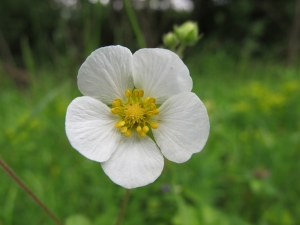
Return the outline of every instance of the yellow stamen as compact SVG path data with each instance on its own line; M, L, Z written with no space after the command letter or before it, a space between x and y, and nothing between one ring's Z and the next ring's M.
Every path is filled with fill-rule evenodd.
M127 127L122 127L121 130L122 133L126 133L127 131Z
M119 114L121 111L121 109L119 108L112 108L111 111L113 114Z
M146 134L149 130L149 127L148 126L145 126L144 125L143 130Z
M127 130L125 134L127 137L131 136L132 132L131 130Z
M158 123L154 122L151 122L150 124L151 128L156 129L158 128Z
M121 105L120 102L115 100L112 104L113 107L119 107Z
M160 111L158 110L160 109L154 109L153 112L154 115L158 115Z
M151 109L155 109L156 107L157 106L153 103L151 103L150 106Z
M141 88L139 91L139 96L142 97L143 97L144 93L144 92Z
M156 101L156 99L154 98L150 98L149 101L151 103L155 103Z
M147 111L147 116L150 117L153 115L153 111L149 111L148 113Z
M128 88L125 92L126 97L129 98L132 96L132 93Z
M146 133L142 131L140 133L139 131L139 135L142 137L145 137L146 135Z
M135 96L135 97L139 97L139 90L137 89L136 88L133 92Z
M122 104L122 100L119 98L117 98L116 97L115 102L119 102L120 106Z
M159 115L159 110L155 104L156 100L155 98L147 96L142 100L142 97L144 97L144 90L140 89L136 89L132 91L128 89L124 92L128 100L126 102L122 102L120 98L115 99L112 103L113 108L111 109L111 113L116 114L120 117L120 121L115 123L115 127L119 129L121 133L128 137L132 135L132 132L137 132L140 137L145 137L151 128L154 129L158 128L158 122L149 122L150 118L154 115Z
M137 126L136 131L139 132L142 130L141 126Z
M125 125L125 121L118 121L120 122L116 122L115 125L116 128L119 128Z

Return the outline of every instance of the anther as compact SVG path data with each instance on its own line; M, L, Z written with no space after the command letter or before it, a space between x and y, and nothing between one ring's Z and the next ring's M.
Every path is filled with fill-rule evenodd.
M144 125L143 130L146 134L149 130L149 127L148 126L145 126Z
M135 97L139 97L139 90L137 89L136 88L133 92L135 96Z
M115 100L112 104L113 107L119 107L121 105L120 102Z
M116 97L115 102L119 102L120 106L122 104L122 100L119 98L117 98Z
M125 134L127 137L131 136L132 132L131 130L127 130Z
M151 128L156 129L158 128L158 123L154 122L151 122L150 124Z
M111 111L113 114L117 114L121 112L120 108L112 108Z
M126 133L127 131L127 127L122 127L121 130L122 133Z
M139 131L139 135L142 137L145 137L146 135L146 133L142 131L140 133Z
M136 131L139 132L142 130L141 126L137 126Z
M118 107L122 104L122 100L118 98L116 98L112 104L114 107Z
M153 103L151 103L150 106L151 109L155 109L156 107L157 106Z
M148 118L149 117L153 115L153 111L148 111L147 114Z
M150 98L148 97L147 97L143 100L145 104L146 103L148 102Z
M139 97L143 97L144 93L144 92L141 88L139 91Z
M154 109L153 112L154 115L158 115L160 111L158 110L160 109Z
M156 101L156 99L154 98L150 98L149 101L151 103L155 103Z
M115 125L116 128L119 128L125 125L125 121L118 121L120 122L116 122Z
M129 98L132 96L132 93L128 88L125 92L126 97Z

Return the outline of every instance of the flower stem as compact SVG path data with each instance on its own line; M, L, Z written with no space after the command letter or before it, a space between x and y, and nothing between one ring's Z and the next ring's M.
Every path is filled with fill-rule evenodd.
M124 215L128 202L130 193L130 189L126 189L126 192L124 194L121 207L119 211L118 217L116 221L115 225L120 225Z
M183 52L186 46L183 44L181 44L178 48L176 52L178 54L181 59L183 59Z
M131 25L136 37L140 48L146 48L146 43L140 28L138 24L137 19L133 10L130 4L129 0L124 0L124 5L125 9L130 21Z
M0 164L5 171L18 183L20 187L24 189L39 205L51 218L57 225L63 225L63 224L49 209L28 187L25 184L10 167L0 158Z

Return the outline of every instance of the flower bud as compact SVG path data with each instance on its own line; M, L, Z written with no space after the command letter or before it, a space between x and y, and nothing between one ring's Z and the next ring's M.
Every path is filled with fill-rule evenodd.
M163 36L163 42L166 47L168 47L172 48L177 46L179 42L178 38L177 37L174 33L170 32L169 32Z
M174 27L174 31L177 36L182 43L186 45L194 45L199 39L198 27L197 23L189 21L186 22L180 26L176 26Z

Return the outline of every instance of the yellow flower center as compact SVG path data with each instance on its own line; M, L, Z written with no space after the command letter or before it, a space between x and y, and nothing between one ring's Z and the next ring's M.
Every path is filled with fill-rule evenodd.
M149 97L143 98L145 92L141 89L136 89L132 91L127 89L125 92L127 99L126 103L124 103L118 98L113 101L112 106L111 112L120 116L121 120L115 123L115 127L117 128L128 137L132 135L132 130L134 129L138 132L141 137L145 137L147 133L150 129L148 128L157 129L159 124L156 122L150 122L149 120L151 116L159 114L159 110L155 104L156 100L155 98Z

